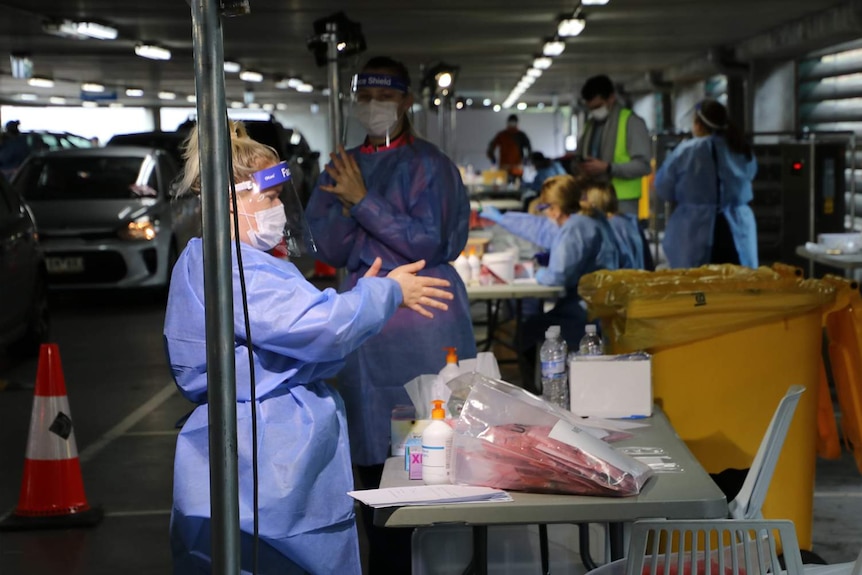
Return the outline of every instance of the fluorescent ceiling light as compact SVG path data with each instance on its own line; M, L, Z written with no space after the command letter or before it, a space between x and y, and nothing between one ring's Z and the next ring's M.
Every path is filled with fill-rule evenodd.
M490 106L492 102L491 99L487 98L486 97L483 101L483 105L487 107L488 106Z
M66 103L66 99L63 97L59 97L55 96L48 99L51 104L62 105Z
M533 60L533 68L544 70L549 68L552 63L552 59L548 57L539 57Z
M127 88L125 91L126 96L131 97L141 97L144 95L144 91L142 89L132 88Z
M296 88L304 83L301 79L297 78L288 78L287 83L288 87L296 89Z
M124 104L120 102L112 102L110 103L109 104L109 108L123 108L124 106Z
M497 104L493 106L493 111L496 112L500 112L501 108L501 105L499 104Z
M237 101L233 101L230 103L230 107L234 109L239 109L244 107L244 103Z
M609 2L609 0L582 0L581 3L583 5L607 5Z
M160 60L170 60L171 56L170 50L159 46L146 44L138 44L135 48L136 55L149 59Z
M82 107L89 108L95 108L99 107L97 102L89 101L83 101L81 104Z
M186 97L186 101L190 103L196 103L196 96L194 95L189 95Z
M262 82L263 76L260 72L249 70L244 70L240 72L239 77L241 80L249 82Z
M81 86L81 90L88 92L100 93L105 91L104 85L96 83L82 83Z
M266 111L272 111L276 108L275 107L274 105L270 103L265 103L267 104L263 104L262 108Z
M583 18L568 18L560 21L558 25L558 35L562 37L575 37L582 33L585 28L586 22Z
M224 72L229 73L237 73L241 71L241 66L238 62L230 61L225 60L224 63Z
M44 88L50 88L54 87L54 81L50 79L46 78L38 77L33 77L27 80L30 86Z
M280 89L286 89L289 87L289 83L288 79L284 78L281 78L274 83L275 88Z
M158 98L164 100L172 100L176 99L176 95L174 92L166 91L161 91L159 92L158 93Z
M537 78L539 78L542 74L543 73L541 69L535 68L531 68L527 70L526 75L530 77Z
M545 108L545 106L544 102L539 102L538 104L537 102L536 108L539 110L541 110Z
M297 86L296 90L299 92L304 93L309 93L313 92L314 88L311 84L304 83Z
M276 109L278 110L282 110L282 111L287 109L287 105L284 103L277 103L276 105Z
M443 72L437 76L437 83L438 87L443 88L447 88L452 85L453 77L451 73L447 72Z
M258 109L261 107L259 103L255 102L252 102L248 104L248 108L251 109Z
M551 57L560 55L565 49L565 43L561 41L555 40L546 42L543 47L543 55Z
M93 22L78 22L76 25L76 31L83 36L90 38L105 40L113 40L117 38L119 32L115 28L97 23Z
M522 111L527 109L527 104L523 102L521 102L517 104L517 109Z
M22 101L34 101L38 99L37 94L23 93L19 95L19 99Z

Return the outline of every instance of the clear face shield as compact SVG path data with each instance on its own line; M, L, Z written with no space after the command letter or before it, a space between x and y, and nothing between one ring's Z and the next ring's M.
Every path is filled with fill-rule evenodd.
M375 138L384 138L386 146L390 145L390 140L398 126L400 117L398 107L403 101L404 95L408 93L409 87L403 79L397 76L379 73L360 73L353 78L352 89L352 100L353 114L366 131L369 136Z
M282 205L276 205L270 208L246 212L239 207L239 215L255 218L257 231L249 230L249 239L254 247L266 251L273 250L278 252L283 250L288 257L297 257L304 255L313 255L317 253L317 248L306 219L303 207L293 184L287 162L282 162L252 174L250 179L234 184L237 192L251 192L251 202L260 201L277 196Z

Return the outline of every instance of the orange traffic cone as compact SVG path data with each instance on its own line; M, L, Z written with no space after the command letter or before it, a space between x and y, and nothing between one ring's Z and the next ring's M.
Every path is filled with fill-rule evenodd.
M12 530L46 528L61 528L96 525L102 518L102 509L90 507L86 499L58 346L54 344L42 344L40 354L22 484L17 508L0 521L0 530Z

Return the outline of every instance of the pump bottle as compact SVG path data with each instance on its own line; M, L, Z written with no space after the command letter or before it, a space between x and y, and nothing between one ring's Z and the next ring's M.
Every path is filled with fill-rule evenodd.
M426 485L450 484L449 472L454 431L445 421L445 411L442 406L443 400L433 400L432 421L425 429L422 434L422 479Z
M471 284L478 284L481 271L481 259L477 255L474 249L471 249L468 258L468 263L470 268L471 278Z
M458 363L457 351L455 347L444 347L443 349L448 352L446 358L447 363L438 374L438 381L444 385L454 378L459 376L461 373Z

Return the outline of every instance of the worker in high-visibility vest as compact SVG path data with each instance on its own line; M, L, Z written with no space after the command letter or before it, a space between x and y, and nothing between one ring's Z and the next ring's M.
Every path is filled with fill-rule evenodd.
M623 107L617 99L614 86L610 78L604 74L588 79L581 91L582 98L589 111L589 115L578 143L575 169L580 173L602 180L610 181L615 189L621 212L638 216L638 204L642 191L641 177L650 174L651 140L644 120L629 109Z

